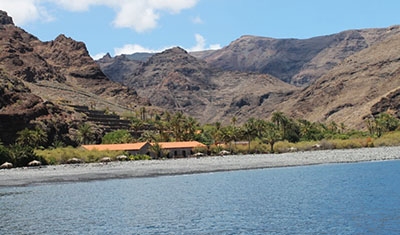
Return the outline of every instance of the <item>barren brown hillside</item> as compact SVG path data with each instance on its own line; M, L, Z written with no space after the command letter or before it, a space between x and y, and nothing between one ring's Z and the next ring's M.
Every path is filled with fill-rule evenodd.
M198 53L193 54L213 65L231 71L254 72L268 74L272 75L286 82L300 86L306 86L323 75L328 71L340 63L344 59L353 54L380 42L386 38L400 33L400 26L394 26L387 28L350 30L330 35L315 37L307 39L278 39L256 36L243 36L233 42L229 45L219 50L202 54Z
M385 40L347 58L341 63L311 85L281 105L280 110L289 113L294 116L308 119L312 121L334 121L338 123L343 123L350 127L359 128L363 128L365 123L363 119L373 114L395 108L399 106L399 100L394 98L400 87L400 35L395 35ZM393 112L398 114L398 110L392 110Z
M11 17L5 11L0 11L0 102L0 140L4 143L12 143L16 136L16 132L26 127L31 128L39 122L49 135L62 130L66 135L72 127L76 128L76 122L85 121L85 115L77 115L71 110L70 105L86 105L96 109L106 109L117 112L132 110L137 106L148 105L148 101L138 96L135 90L112 81L108 79L89 55L84 43L76 41L63 35L50 42L41 42L38 38L15 26Z
M218 69L212 68L204 61L196 58L192 56L181 48L173 48L154 55L135 72L125 77L124 83L129 86L135 88L140 96L148 98L153 105L172 111L181 111L193 117L203 123L219 122L228 123L234 115L239 122L244 122L252 115L264 115L253 111L262 106L270 111L273 105L282 101L297 88L269 75L264 74L237 72L229 72Z

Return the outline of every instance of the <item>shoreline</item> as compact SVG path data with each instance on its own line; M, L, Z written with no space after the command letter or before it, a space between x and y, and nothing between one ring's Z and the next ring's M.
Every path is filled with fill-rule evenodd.
M400 159L400 146L396 147L383 147L336 150L323 150L277 154L232 155L220 156L208 156L197 158L191 158L155 160L102 163L96 163L69 165L52 165L30 168L17 168L0 170L0 187L24 186L51 183L76 182L81 182L97 180L165 176L172 175L193 174L228 171L270 168L304 166L322 164L345 163L352 163L374 161L396 160Z

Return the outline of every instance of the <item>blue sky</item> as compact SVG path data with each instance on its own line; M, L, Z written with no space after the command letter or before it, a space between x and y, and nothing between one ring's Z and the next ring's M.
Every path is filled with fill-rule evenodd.
M91 56L96 58L108 52L112 55L127 54L138 52L156 52L175 46L179 46L189 51L214 49L226 46L232 41L243 35L252 35L279 38L307 38L335 33L350 29L385 27L400 24L400 0L340 0L332 1L308 0L130 0L0 0L0 9L7 11L17 25L44 41L54 40L59 34L63 34L76 40L85 42Z

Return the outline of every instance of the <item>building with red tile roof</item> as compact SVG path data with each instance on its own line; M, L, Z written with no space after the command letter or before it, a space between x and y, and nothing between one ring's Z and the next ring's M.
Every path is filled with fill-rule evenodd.
M127 151L128 153L133 155L138 154L146 154L154 158L154 153L151 152L151 145L154 145L156 143L141 142L137 143L115 144L109 144L87 145L82 145L82 147L88 150L96 150L103 151L107 150L114 151ZM206 148L206 145L196 141L183 141L179 142L159 142L160 147L168 153L168 158L174 158L187 157L191 156L196 148Z

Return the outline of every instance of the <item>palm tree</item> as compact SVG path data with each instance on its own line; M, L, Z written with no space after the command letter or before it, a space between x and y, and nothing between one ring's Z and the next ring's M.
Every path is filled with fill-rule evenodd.
M264 129L262 139L267 143L270 145L271 152L274 153L274 144L278 141L282 139L281 133L280 130L276 124L272 122L267 122L266 124L266 128Z
M18 132L18 137L16 141L19 144L23 146L29 146L33 148L36 148L44 144L47 140L47 134L44 130L37 127L36 126L35 130L30 130L26 128Z
M234 115L231 119L231 123L234 127L235 126L237 121L237 117L235 116Z
M171 131L176 141L180 141L183 140L184 130L183 123L184 125L185 120L182 112L178 112L171 118L170 125Z
M283 112L274 112L272 115L272 116L271 120L276 124L278 128L284 130L289 120L288 119Z
M184 133L183 140L187 141L194 140L195 138L196 131L199 129L199 125L197 121L192 117L187 117L184 121L183 126L184 124Z
M155 158L158 159L163 158L168 156L168 151L164 150L161 145L157 142L156 142L152 144L150 148L150 152L154 154Z
M256 123L256 119L254 118L249 118L246 123L245 122L242 129L242 133L245 138L247 138L248 142L248 152L250 152L251 145L251 141L255 138L257 134Z
M77 139L80 144L88 144L92 142L94 137L94 132L91 125L87 123L85 123L78 127L78 130Z

